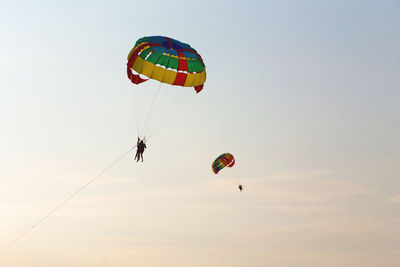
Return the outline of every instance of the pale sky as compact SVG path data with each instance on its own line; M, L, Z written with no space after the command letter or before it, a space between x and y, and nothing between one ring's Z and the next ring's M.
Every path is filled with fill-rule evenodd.
M373 267L399 266L400 258L400 49L400 1L190 1L13 1L1 0L0 6L0 247L6 245L132 146L136 138L132 92L136 87L126 78L126 58L137 39L144 36L165 35L190 44L203 56L207 70L207 80L201 93L192 97L149 141L144 163L135 163L132 152L46 221L0 255L0 267L71 267L169 266L284 267L354 266ZM211 163L219 154L231 152L236 157L236 165L216 175L211 172ZM243 183L244 191L239 193L237 183Z

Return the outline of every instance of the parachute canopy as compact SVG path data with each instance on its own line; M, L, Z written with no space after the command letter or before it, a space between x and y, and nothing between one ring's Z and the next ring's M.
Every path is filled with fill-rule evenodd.
M163 83L187 87L194 87L197 93L202 90L206 77L205 65L200 55L189 45L168 37L158 36L142 37L137 41L134 47L130 52L128 57L127 70L128 77L133 83L138 84L147 81L147 79L141 78L138 74L144 75L151 79L157 80ZM139 74L132 73L133 70Z
M232 154L228 153L225 153L216 158L212 164L212 169L215 174L216 174L222 169L226 167L231 167L235 164L235 160Z
M188 98L194 95L194 91L186 87L194 87L196 93L200 92L204 85L206 78L206 72L204 63L201 56L191 46L168 37L158 36L151 36L138 39L128 55L127 69L127 73L129 80L138 86L132 86L135 119L136 119L137 136L148 140L172 115Z

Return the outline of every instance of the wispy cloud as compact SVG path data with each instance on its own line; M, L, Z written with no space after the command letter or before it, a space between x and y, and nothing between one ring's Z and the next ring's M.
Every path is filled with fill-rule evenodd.
M294 174L290 175L262 178L246 181L248 183L247 187L251 193L261 194L265 197L298 201L322 201L334 199L339 197L344 198L375 193L373 191L368 189L364 186L355 182L327 179L310 174Z
M398 203L400 203L400 194L399 194L392 196L389 198L388 199L389 202Z
M184 210L197 211L250 211L257 211L255 210L264 211L268 211L285 212L303 214L311 214L315 213L322 214L336 213L344 210L344 207L337 206L333 205L317 205L308 204L310 205L294 204L268 204L248 203L250 204L228 205L184 205L186 204L176 206L176 208Z
M80 194L61 210L57 212L56 216L71 216L76 217L121 215L125 213L128 205L135 207L156 205L161 204L177 210L202 211L226 211L243 210L254 211L258 210L300 214L337 214L346 210L345 204L336 201L375 193L361 184L349 181L326 179L335 174L323 172L294 173L278 174L269 177L236 179L221 177L205 180L195 186L176 186L165 188L150 189L145 187L132 187L132 190L122 192L104 189L104 185L118 184L125 185L128 179L112 179L110 183L101 184L101 191L97 191L94 196L92 191ZM43 202L34 204L31 203L17 206L0 206L0 216L12 215L17 216L30 216L37 217L56 206L57 202ZM244 192L239 192L237 188L238 180L242 181L244 188ZM388 199L392 202L400 202L400 194ZM159 199L164 199L163 204L160 203Z

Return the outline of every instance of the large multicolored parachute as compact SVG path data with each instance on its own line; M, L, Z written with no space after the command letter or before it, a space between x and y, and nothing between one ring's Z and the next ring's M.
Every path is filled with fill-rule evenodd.
M202 90L206 77L206 72L204 63L200 55L189 45L168 37L158 36L142 37L137 41L134 47L129 54L128 58L127 69L128 78L134 83L138 84L146 81L147 79L141 78L138 74L142 74L151 79L157 80L163 83L188 87L194 87L197 93ZM136 74L132 73L132 69L138 73Z
M228 153L225 153L216 158L212 164L212 169L215 174L216 174L222 169L226 167L230 167L234 166L235 162L235 160L232 154Z
M206 72L205 65L202 58L193 47L187 44L168 37L158 36L141 37L135 44L128 55L127 70L127 74L130 81L138 86L132 87L137 133L140 138L150 138L172 115L194 92L186 87L194 87L196 93L199 93L203 88L206 78Z

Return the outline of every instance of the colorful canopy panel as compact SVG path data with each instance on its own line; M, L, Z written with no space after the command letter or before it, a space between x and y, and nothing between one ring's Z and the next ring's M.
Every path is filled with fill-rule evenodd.
M206 72L204 63L200 55L189 45L168 37L158 36L142 37L137 41L134 47L130 52L128 57L127 70L128 77L133 83L138 84L147 80L141 77L137 74L141 74L146 76L151 79L157 80L163 83L188 87L194 87L197 93L201 91L206 79ZM133 70L138 73L136 74L132 73Z
M216 174L222 169L226 167L231 167L235 164L235 160L232 154L228 153L225 153L216 158L212 164L212 169L215 174Z

